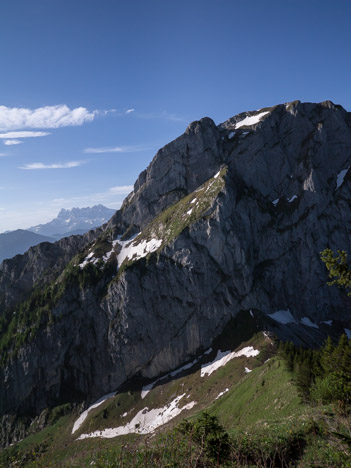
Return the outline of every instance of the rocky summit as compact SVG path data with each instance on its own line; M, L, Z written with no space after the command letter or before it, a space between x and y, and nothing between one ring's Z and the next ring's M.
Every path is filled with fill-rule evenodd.
M245 335L244 323L238 319L248 314L255 319L257 329L269 330L281 338L317 347L329 335L338 335L351 329L348 298L344 291L327 285L327 272L319 256L324 248L351 250L350 174L351 158L351 114L329 101L316 104L297 101L238 115L217 126L209 117L189 124L184 134L158 151L148 168L138 177L132 192L107 224L82 236L72 236L51 244L38 245L21 255L0 264L0 336L1 356L0 379L0 414L3 420L2 444L10 443L11 414L35 417L45 408L68 402L91 402L131 381L142 382L173 370L204 352L231 321L236 320L237 333Z

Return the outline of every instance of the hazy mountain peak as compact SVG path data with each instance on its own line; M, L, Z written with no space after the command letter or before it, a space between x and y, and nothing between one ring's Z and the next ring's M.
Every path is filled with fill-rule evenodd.
M108 221L115 212L115 211L100 204L95 206L81 208L75 207L71 209L61 209L56 218L45 224L41 224L28 228L28 230L43 235L52 236L57 239L64 237L71 234L82 234L93 228L100 226Z

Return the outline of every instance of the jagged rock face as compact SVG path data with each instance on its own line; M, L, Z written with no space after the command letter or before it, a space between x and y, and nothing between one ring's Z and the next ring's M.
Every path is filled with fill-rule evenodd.
M222 148L223 144L219 130L211 119L205 118L189 125L184 134L158 151L155 157L147 169L140 174L134 186L134 190L126 199L121 208L109 222L108 226L117 229L118 233L123 234L131 226L139 229L145 226L157 215L173 203L179 200L196 189L200 185L215 174L223 161L224 157Z
M73 236L62 239L54 244L42 243L29 249L24 255L16 255L13 259L4 260L0 265L0 313L6 309L12 307L18 302L27 296L34 286L41 286L55 279L62 271L66 265L83 247L94 239L100 231L99 229L94 232L87 233L83 236Z
M22 229L18 229L18 230L0 234L0 263L5 259L11 258L18 254L22 254L27 251L30 247L34 246L42 242L53 242L56 240L49 237L36 234Z
M136 376L152 377L176 367L191 356L208 347L230 319L242 310L251 310L264 317L279 310L289 310L296 323L279 324L267 316L266 325L283 337L306 343L319 343L333 328L320 322L334 319L350 325L346 293L326 286L327 274L318 254L326 247L350 250L350 182L347 170L351 163L351 117L345 110L328 102L320 104L303 104L296 102L237 116L218 126L207 118L190 125L185 134L159 151L146 171L139 176L132 193L104 229L86 238L70 238L64 243L36 247L23 256L0 266L0 289L8 298L7 304L14 304L16 288L28 290L53 263L58 248L60 270L75 254L99 237L140 233L146 241L155 230L155 219L167 225L171 205L184 206L184 213L176 219L186 222L209 187L221 178L222 184L211 205L171 236L168 228L163 231L168 240L147 257L130 259L114 278L102 277L96 285L87 287L68 287L52 311L55 320L42 326L31 342L24 345L0 370L0 414L18 410L37 413L46 406L69 400L93 399L116 389L127 380ZM316 327L304 325L299 321L306 316ZM208 186L198 188L209 179ZM28 275L21 272L24 265Z

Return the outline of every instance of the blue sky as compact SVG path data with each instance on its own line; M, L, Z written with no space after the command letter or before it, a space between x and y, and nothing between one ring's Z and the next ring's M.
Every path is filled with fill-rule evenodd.
M212 117L217 124L240 112L295 100L320 102L328 98L351 111L350 62L351 42L349 30L351 14L351 3L347 1L305 0L250 0L176 0L0 0L0 232L10 229L23 228L53 219L61 208L83 207L99 203L117 209L138 175L149 163L158 149L181 134L190 122L205 116Z

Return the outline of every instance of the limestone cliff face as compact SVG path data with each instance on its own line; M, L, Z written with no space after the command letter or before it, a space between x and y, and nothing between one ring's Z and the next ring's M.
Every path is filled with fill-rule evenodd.
M14 351L10 345L0 371L0 415L18 411L36 414L45 407L64 401L91 400L116 389L130 378L153 377L174 368L210 345L229 320L242 310L251 311L265 320L266 326L281 336L302 343L318 343L339 327L351 327L346 293L326 285L327 274L320 258L320 251L327 247L351 251L350 177L347 170L351 165L351 116L344 109L329 102L314 104L296 102L235 116L217 127L209 118L192 123L183 135L160 150L148 168L139 177L121 208L103 228L83 237L71 237L53 245L45 244L2 264L0 268L0 290L3 300L3 314L15 308L16 300L25 298L36 283L62 288L51 306L47 317L42 314L35 332ZM289 311L292 318L284 326L268 315L282 310ZM322 322L334 320L335 328Z

